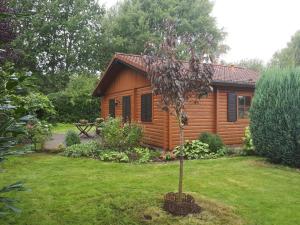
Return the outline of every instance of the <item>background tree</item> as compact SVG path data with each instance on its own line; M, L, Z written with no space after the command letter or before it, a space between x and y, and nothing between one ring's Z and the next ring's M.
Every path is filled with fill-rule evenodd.
M187 123L188 117L185 111L185 104L190 100L194 100L199 99L209 93L211 89L210 85L214 71L212 65L207 63L202 63L208 59L204 57L203 51L197 54L195 49L195 40L192 34L177 35L175 27L175 23L168 21L165 26L165 32L162 38L163 42L158 46L151 44L146 50L146 54L143 58L147 67L148 75L154 94L161 97L161 108L169 112L174 112L177 119L180 132L180 144L181 148L180 153L180 163L179 186L178 190L180 203L182 200L183 164L184 127ZM190 56L188 61L184 62L178 59L179 54L178 49L181 43L185 43L188 48L186 48L186 55ZM209 44L209 39L205 41Z
M98 80L96 76L84 74L76 74L71 76L69 82L64 90L54 93L48 95L54 106L57 112L55 119L56 122L71 122L78 121L81 119L86 119L92 122L99 116L99 100L96 98L91 96L91 92L95 87Z
M115 52L119 52L139 54L143 52L144 43L149 42L157 44L161 42L161 34L164 30L163 23L164 19L170 19L177 22L176 31L179 35L188 31L194 40L195 49L200 52L203 52L217 56L226 52L227 47L221 44L226 34L222 30L217 27L215 18L211 16L213 4L210 0L188 0L184 1L178 0L124 0L108 11L104 24L105 33L108 35L107 40L111 45L110 53L108 60ZM181 58L188 58L188 55L177 55Z
M16 47L22 50L24 54L21 66L25 66L34 73L32 74L37 77L40 90L46 93L54 92L65 87L71 74L81 72L90 73L94 73L99 70L103 66L105 51L104 42L102 38L103 31L101 25L101 21L105 11L103 7L95 0L39 0L35 1L29 0L13 0L12 5L20 11L31 12L31 14L17 23L17 31L18 37L14 43Z
M272 66L287 67L295 67L300 66L300 31L297 31L292 37L290 42L287 43L287 47L284 48L274 54L270 62L271 67Z
M254 145L257 152L261 155L267 157L270 161L300 168L300 87L300 68L287 68L283 69L273 68L264 72L256 87L255 95L252 102L250 117L250 127Z
M234 63L232 64L234 65L250 69L260 72L264 70L265 66L263 61L261 59L255 58L253 59L244 59Z

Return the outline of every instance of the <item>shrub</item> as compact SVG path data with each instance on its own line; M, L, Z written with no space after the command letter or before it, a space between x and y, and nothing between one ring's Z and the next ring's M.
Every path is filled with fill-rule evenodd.
M127 148L131 148L137 146L139 146L141 140L143 135L141 127L136 124L132 123L126 123L123 128L124 143Z
M122 162L127 163L125 162L129 162L129 158L127 154L125 152L111 151L108 150L100 152L99 157L100 160L105 161Z
M30 140L30 141L34 146L34 151L43 150L45 142L50 138L52 134L51 131L51 124L47 124L49 123L42 121L37 120L39 119L33 119L29 121L26 126L26 138Z
M215 153L210 151L209 146L209 145L198 140L194 140L190 142L188 141L184 144L183 155L186 159L196 159L215 158L217 155ZM174 149L174 153L176 157L179 157L180 155L180 146L178 146Z
M66 134L65 141L66 146L71 146L75 144L80 144L80 138L79 136L76 132L72 130L68 130Z
M133 152L136 153L137 157L136 161L139 163L146 163L150 161L152 156L149 149L147 148L137 147L133 149Z
M101 134L102 142L105 148L122 150L126 150L130 148L138 146L141 140L142 136L142 128L137 125L133 123L129 124L125 123L124 127L120 118L109 118L101 124Z
M210 150L215 153L224 146L224 144L220 136L216 134L213 134L209 132L203 132L199 137L199 142L200 140L203 144L204 143L208 144Z
M247 126L245 129L243 140L243 149L246 155L251 155L255 154L253 142L250 130L251 129Z
M224 156L242 156L246 155L244 150L243 150L240 148L236 148L225 146L222 147L222 148L217 151L217 155L221 157Z
M300 146L297 140L299 138L300 124L300 68L292 69L280 69L276 68L265 71L256 86L256 90L250 111L250 128L256 152L261 155L269 158L272 162L285 164L291 166L300 167Z
M78 121L83 118L93 122L99 115L99 100L96 98L91 96L91 90L94 89L97 79L95 76L91 76L82 74L80 75L73 75L70 79L69 83L65 89L59 92L49 94L48 96L55 108L57 112L55 122L73 122Z
M98 158L99 152L100 152L98 143L94 141L90 141L88 142L79 144L75 144L70 146L66 148L62 154L65 156L70 157L78 158L79 157L83 157Z
M102 127L101 132L102 142L104 146L108 148L115 149L121 148L121 147L123 143L123 135L122 122L120 118L108 118L107 120L102 123Z

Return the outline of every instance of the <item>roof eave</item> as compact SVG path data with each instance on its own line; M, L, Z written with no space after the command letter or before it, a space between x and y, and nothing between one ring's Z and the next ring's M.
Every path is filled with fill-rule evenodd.
M246 88L250 88L255 89L255 83L251 83L233 82L217 81L212 81L212 85L214 86L227 87L231 87Z

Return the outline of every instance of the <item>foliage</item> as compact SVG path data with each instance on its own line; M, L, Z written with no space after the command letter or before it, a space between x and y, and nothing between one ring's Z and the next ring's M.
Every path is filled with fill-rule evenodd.
M243 140L243 148L246 153L246 155L251 155L255 154L255 150L254 148L253 141L250 130L249 126L248 125L245 129Z
M260 59L256 58L252 59L244 59L234 63L233 64L238 66L254 70L258 72L262 72L265 68L264 62Z
M242 150L238 147L233 147L225 146L225 145L217 151L217 155L221 157L226 156L244 156L246 155L244 150Z
M70 145L72 146L67 147L62 154L65 156L70 157L78 158L79 157L84 157L97 158L99 154L98 152L99 150L99 146L97 142L95 141L90 141L85 143Z
M123 126L120 118L109 118L101 124L101 137L103 144L106 148L113 149L126 150L130 148L135 147L139 145L143 134L142 132L142 128L136 124L132 123L129 124L127 123Z
M73 75L70 79L70 81L65 89L65 90L58 92L49 94L48 97L52 102L57 112L55 119L56 122L74 122L84 118L90 121L94 121L99 115L99 100L91 96L91 91L95 86L97 79L95 76L83 75Z
M141 127L138 125L134 123L125 123L123 127L123 131L124 145L126 148L132 148L140 145L141 140L143 136L143 132Z
M290 42L287 43L287 47L284 48L279 51L276 52L273 56L270 63L271 66L277 66L282 68L289 67L295 67L300 66L300 31L297 31L291 39Z
M250 129L253 139L253 143L258 154L268 157L273 163L280 163L292 166L300 167L299 135L300 131L300 103L300 71L299 67L294 69L271 69L265 72L256 86L256 90L250 111Z
M26 96L21 98L19 98L18 103L19 106L23 106L23 107L27 114L34 115L39 119L42 120L49 120L54 116L56 112L55 113L54 107L52 103L47 96L41 93L30 93Z
M125 163L130 161L128 156L125 152L121 152L115 151L105 150L107 151L101 151L99 155L99 159L103 161L121 162Z
M27 137L30 139L31 143L33 143L35 151L42 150L46 141L50 138L52 134L51 131L51 125L44 121L41 121L36 119L28 122L26 126L27 133ZM38 146L39 144L39 148Z
M202 159L213 158L217 157L217 155L209 149L209 145L198 140L194 140L190 142L188 141L186 142L183 149L183 154L184 158L191 160L192 159ZM174 153L176 157L180 157L180 146L178 146L174 149Z
M203 132L199 137L199 141L200 141L204 143L208 144L210 150L215 153L224 146L224 144L221 138L218 134L214 134L209 132Z
M27 76L20 74L15 74L12 66L10 66L8 71L5 64L5 66L1 65L0 70L0 162L2 162L6 155L12 154L11 149L16 145L18 136L24 133L24 128L23 124L19 123L15 115L14 111L17 107L12 103L11 97L22 93L22 89L24 81L26 80ZM5 193L12 191L19 191L23 190L23 183L17 182L10 185L6 185L0 189L0 216L7 213L8 209L15 212L20 211L13 206L14 199L4 196Z
M14 200L10 198L6 197L3 196L3 194L8 192L15 191L23 191L24 189L23 184L20 182L16 182L16 183L5 186L0 189L0 217L6 214L7 214L7 209L14 211L15 213L19 213L20 211L21 210L17 208L12 205L12 202L14 202Z
M137 147L133 149L133 153L136 153L137 155L137 162L140 163L145 163L149 162L152 158L151 150L150 150L147 148Z
M214 55L218 55L226 52L227 47L221 44L226 34L222 30L217 27L216 20L211 15L213 7L213 3L208 0L197 1L193 0L188 0L184 1L178 0L170 0L166 1L154 0L126 0L120 2L114 7L109 10L104 22L104 29L108 40L112 43L110 49L111 53L110 56L115 52L133 53L138 54L143 52L144 43L151 42L158 44L162 41L161 33L165 32L164 21L166 19L178 21L176 31L181 34L186 33L193 33L193 39L197 40L194 47L199 51ZM188 58L188 54L183 54L180 58ZM211 41L207 41L204 37L211 37ZM184 44L180 47L184 48Z
M28 66L34 76L38 78L39 87L42 92L47 93L58 91L64 88L68 81L71 74L79 72L95 73L105 64L103 59L105 50L103 35L103 31L101 23L105 11L104 7L100 6L96 0L75 0L71 1L59 0L41 0L37 1L27 0L11 0L12 6L25 13L32 12L17 23L18 36L14 43L24 54L22 61L22 65Z
M80 138L77 132L76 132L72 130L68 130L65 137L65 142L66 146L70 146L76 144L80 144Z

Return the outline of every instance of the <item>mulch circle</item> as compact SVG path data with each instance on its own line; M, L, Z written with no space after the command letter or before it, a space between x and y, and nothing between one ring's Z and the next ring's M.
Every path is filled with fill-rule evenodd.
M164 197L164 200L163 209L168 212L176 216L185 216L189 214L194 214L202 212L200 206L196 204L194 199L191 195L183 193L182 196L182 200L183 201L179 202L179 194L177 193L169 192L171 193L167 193Z

